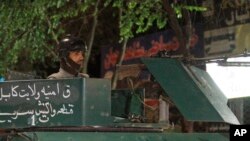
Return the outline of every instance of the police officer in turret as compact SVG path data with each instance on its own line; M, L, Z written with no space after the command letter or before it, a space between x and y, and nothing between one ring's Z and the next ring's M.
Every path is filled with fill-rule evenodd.
M59 71L48 76L48 79L57 79L64 78L81 77L88 78L89 76L88 74L80 73L81 67L82 67L85 55L85 53L87 50L87 48L84 42L79 38L68 35L59 42L58 50L60 61L60 66Z

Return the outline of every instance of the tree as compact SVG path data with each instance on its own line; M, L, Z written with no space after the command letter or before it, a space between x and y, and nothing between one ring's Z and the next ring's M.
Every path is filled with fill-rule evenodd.
M0 66L1 64L0 73L2 76L7 69L15 69L23 71L31 71L34 63L45 62L47 58L53 58L48 61L56 62L58 59L56 53L56 47L59 41L58 40L67 34L71 34L80 37L85 40L89 50L86 55L86 60L84 64L86 68L82 71L87 71L87 66L91 52L92 46L96 46L94 43L94 38L100 34L100 30L95 29L99 28L97 24L98 20L98 16L104 12L104 5L102 5L101 0L87 0L83 1L79 0L78 1L62 0L52 0L54 1L47 0L39 1L41 0L22 1L18 0L8 1L1 1L0 11L1 9L0 17L1 21L0 26L1 29L0 34ZM22 64L25 64L25 68ZM101 11L97 10L101 9ZM104 29L100 26L104 30Z
M82 1L56 0L52 1L48 0L41 1L37 0L25 1L15 0L11 1L1 1L0 11L1 9L0 17L1 21L0 26L1 29L0 34L0 60L1 58L0 65L1 65L0 74L3 74L7 69L26 69L24 71L28 71L32 70L32 64L38 62L45 62L47 58L53 58L48 60L54 62L58 59L55 51L55 47L62 36L66 34L72 34L85 39L89 49L87 53L83 71L87 72L87 65L92 52L93 46L100 49L98 46L102 46L117 42L119 38L118 29L120 29L120 41L125 41L134 37L135 34L144 33L151 27L155 25L160 28L165 28L167 24L168 18L163 3L165 1L157 0L146 0L142 2L137 0L124 1L120 0L90 0ZM171 5L175 5L174 10L181 15L180 9L187 8L197 10L198 8L193 6L191 8L181 4L172 2ZM112 38L107 38L103 39L103 37L107 35ZM108 9L109 13L105 15L105 10ZM118 20L119 10L120 9L120 17ZM110 13L114 13L111 18ZM21 65L25 63L25 67Z
M176 0L172 1L168 0L145 0L143 1L133 0L127 1L117 0L112 2L113 6L120 9L120 17L119 21L120 25L119 24L120 32L120 39L126 44L127 40L133 38L137 34L143 33L152 27L156 26L160 29L171 27L175 32L180 44L180 50L185 59L189 59L190 55L189 51L189 47L190 37L192 33L192 25L191 21L190 12L204 11L206 8L199 6L196 0L187 2L186 0L182 1L178 1ZM117 74L115 73L112 79L112 85L114 89L116 85ZM119 57L119 59L117 67L121 66L122 58L123 57ZM125 48L120 55L120 56L124 56ZM182 27L185 27L184 32ZM107 1L111 3L110 0Z

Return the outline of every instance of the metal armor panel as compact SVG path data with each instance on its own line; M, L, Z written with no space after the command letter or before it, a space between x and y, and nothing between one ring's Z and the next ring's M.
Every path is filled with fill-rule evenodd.
M239 121L226 104L227 100L223 94L205 71L191 66L186 66L182 63L176 59L162 58L144 58L142 60L149 70L153 75L167 94L173 101L176 105L180 111L187 120L195 121L218 122L225 122L233 124L239 124Z

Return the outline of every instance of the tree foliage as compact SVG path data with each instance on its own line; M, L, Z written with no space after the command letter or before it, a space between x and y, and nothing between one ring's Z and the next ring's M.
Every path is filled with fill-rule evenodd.
M105 1L112 4L114 8L115 7L119 8L121 12L119 22L120 22L119 26L120 32L120 41L124 41L123 44L126 45L127 40L134 37L134 35L145 32L151 28L155 26L160 29L166 28L166 27L170 27L174 30L179 41L181 46L180 47L184 55L188 54L186 47L188 44L189 37L184 37L183 32L181 28L182 24L181 26L177 19L185 19L186 27L188 24L187 33L191 31L189 11L202 11L207 10L197 4L195 0L194 3L187 3L187 1L181 1L173 0L175 1L163 0L142 0L144 1L136 0L130 0L128 1L118 0L113 1L109 0ZM117 63L117 70L119 67L122 63L122 56L124 56L125 50L123 47L119 59ZM116 69L112 79L112 88L116 88L117 73ZM167 26L168 21L170 24Z
M38 60L43 62L47 56L56 59L55 47L58 42L58 38L65 34L67 29L68 24L74 19L81 20L85 16L84 13L93 5L95 1L86 1L82 3L76 1L62 0L41 0L43 1L38 0L28 1L15 0L9 1L1 1L0 11L1 9L0 17L1 21L0 28L1 29L0 34L0 63L1 67L0 74L3 74L6 68L13 69L14 66L18 66L17 63L21 62L26 61L31 64Z
M168 20L167 16L168 14L164 8L163 0L125 0L59 0L10 0L2 0L0 7L0 66L0 75L4 73L8 67L8 69L14 69L18 67L30 70L29 66L36 62L42 62L46 60L46 58L53 58L54 61L58 59L55 51L55 47L62 36L69 33L80 37L86 40L92 46L103 46L109 43L113 43L114 45L117 38L121 41L131 39L137 34L145 32L153 26L156 26L160 29L166 27ZM179 18L182 14L181 9L187 9L193 11L200 11L205 10L197 6L190 6L174 0L169 3L174 9ZM96 20L97 30L93 30L93 20L95 16ZM116 29L119 29L120 35L116 34ZM109 13L104 13L105 9L109 9ZM91 31L95 33L93 38ZM22 62L24 62L25 66L21 66ZM96 6L99 1L100 4ZM118 15L120 15L118 20ZM110 40L109 42L105 41Z
M107 0L107 4L108 2L112 3L113 7L121 8L123 12L121 13L123 13L120 19L120 34L121 40L132 38L136 35L136 34L145 32L153 26L157 26L160 30L161 29L165 27L168 27L167 24L171 19L167 18L169 13L164 8L164 2L165 2L172 7L175 13L178 18L183 18L183 10L185 9L192 12L196 12L205 11L206 9L205 7L199 6L196 2L196 0L192 1L189 1L189 3L185 3L185 0L183 1L179 1L175 0L171 1L165 0L142 0L144 1L136 0L128 0L130 1L116 0L112 2L110 1L112 0Z

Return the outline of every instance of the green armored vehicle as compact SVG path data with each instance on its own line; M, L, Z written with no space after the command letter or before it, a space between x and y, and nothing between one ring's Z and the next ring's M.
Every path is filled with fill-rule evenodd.
M28 80L6 81L0 83L0 140L23 141L89 141L115 141L119 140L124 141L197 141L229 141L229 131L219 132L200 132L184 133L175 129L171 123L165 122L144 122L145 114L145 97L143 89L127 90L111 90L110 79L82 78L75 79L43 80L44 79ZM232 124L239 124L238 120L227 105L227 100L206 72L193 66L186 65L175 59L159 58L149 58L141 60L145 65L165 92L166 96L171 99L184 117L189 121L206 122Z

